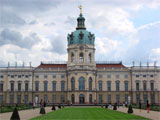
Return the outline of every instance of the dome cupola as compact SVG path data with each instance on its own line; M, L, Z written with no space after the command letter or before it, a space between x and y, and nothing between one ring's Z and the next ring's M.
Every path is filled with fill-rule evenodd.
M67 37L68 43L68 45L77 44L85 44L94 45L95 38L94 34L91 34L93 33L87 31L85 25L85 19L82 14L82 8L83 7L79 6L80 10L80 14L78 18L77 19L77 26L75 31L70 34L69 33Z

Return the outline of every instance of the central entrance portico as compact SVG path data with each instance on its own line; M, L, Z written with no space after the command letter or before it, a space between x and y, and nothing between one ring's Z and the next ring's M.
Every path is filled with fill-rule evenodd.
M84 104L85 102L85 98L84 94L80 94L79 97L79 104Z

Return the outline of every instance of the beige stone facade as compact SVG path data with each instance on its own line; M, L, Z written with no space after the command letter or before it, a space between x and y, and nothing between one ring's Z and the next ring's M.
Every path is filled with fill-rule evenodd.
M77 30L69 35L68 41L70 40L67 50L68 52L68 61L64 63L41 63L38 67L24 66L9 66L4 68L0 67L0 104L28 103L32 103L34 102L39 103L41 99L44 101L51 103L62 103L69 104L67 103L78 104L113 103L117 102L121 103L125 102L138 103L141 99L144 104L148 99L150 103L160 104L160 66L156 66L156 64L153 66L137 66L127 67L122 64L122 62L95 62L95 56L94 35L89 32L87 32L83 22L85 20L81 13L80 16L77 20L78 20L78 25Z

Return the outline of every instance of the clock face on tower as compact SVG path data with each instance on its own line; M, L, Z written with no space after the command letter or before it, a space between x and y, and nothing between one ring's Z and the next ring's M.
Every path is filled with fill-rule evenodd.
M79 49L82 50L85 48L82 46L80 46Z

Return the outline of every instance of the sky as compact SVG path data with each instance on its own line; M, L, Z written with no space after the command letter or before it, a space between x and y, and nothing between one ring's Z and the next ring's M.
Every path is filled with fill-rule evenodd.
M79 5L83 5L82 12L86 20L85 23L87 30L95 34L96 61L122 61L124 65L128 66L132 65L132 62L135 61L135 65L139 65L140 61L142 62L142 65L146 65L147 60L152 66L155 60L159 66L160 64L160 0L0 0L0 67L7 66L9 61L11 66L17 62L18 66L22 66L23 62L27 66L31 62L34 67L38 66L41 61L49 62L50 61L67 61L67 35L75 30L77 23L76 19L79 15L80 11L78 7Z

